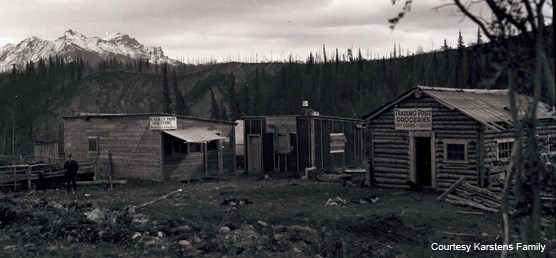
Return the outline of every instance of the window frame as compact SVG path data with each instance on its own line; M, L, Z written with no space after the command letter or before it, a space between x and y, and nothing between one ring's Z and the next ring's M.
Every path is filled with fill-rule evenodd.
M556 155L556 135L547 135L547 147L546 145L547 150L547 154L550 155ZM554 143L555 149L553 150L549 149L551 148L551 139L552 139Z
M222 145L220 139L215 139L217 140L212 140L205 143L207 146L207 152L212 152L219 151ZM216 135L221 136L221 133L219 132L214 132Z
M188 154L193 153L203 153L203 143L188 143ZM192 148L192 146L198 146L198 151L197 148Z
M88 149L88 154L94 154L98 155L99 151L99 137L97 136L88 136L87 139L88 145L87 143ZM91 140L94 140L95 142L95 144L96 150L91 150Z
M449 163L468 163L469 161L469 142L468 140L448 139L444 139L443 142L443 150L444 162ZM448 159L448 145L463 145L464 147L464 159L462 160L458 160Z
M512 157L511 155L513 147L514 147L515 139L513 138L503 138L501 139L497 139L496 142L496 160L501 161L507 161L511 159ZM503 143L511 143L511 145L509 149L508 157L500 157L500 152L501 154L500 148L500 144L502 144Z

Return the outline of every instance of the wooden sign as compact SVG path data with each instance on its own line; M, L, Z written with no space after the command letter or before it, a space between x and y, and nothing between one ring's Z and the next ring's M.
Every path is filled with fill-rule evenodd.
M330 153L340 153L344 152L345 148L346 138L344 134L342 133L331 133L330 136Z
M295 133L296 131L296 117L292 116L286 116L284 117L267 117L266 120L266 129L268 133Z
M177 129L177 118L174 116L162 116L160 117L150 117L150 129L153 130Z
M432 130L432 108L397 108L394 110L395 116L395 130Z

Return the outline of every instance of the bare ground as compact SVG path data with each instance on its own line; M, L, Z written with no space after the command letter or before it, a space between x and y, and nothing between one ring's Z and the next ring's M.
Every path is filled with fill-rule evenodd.
M467 257L498 256L499 252L473 251L467 253L463 251L437 252L431 250L431 243L452 244L471 244L477 242L487 244L500 243L500 214L487 213L483 215L461 214L457 211L477 211L470 208L456 206L434 200L440 193L430 192L402 192L392 189L345 187L338 183L326 183L293 179L266 179L242 178L229 180L208 180L188 184L176 182L160 183L137 181L110 189L105 186L79 187L77 194L68 194L63 190L50 189L46 192L4 193L0 199L0 257L192 257L319 257ZM131 208L178 189L183 191L143 208ZM326 206L327 200L337 197L347 200L347 205ZM377 196L379 203L354 203L350 201ZM245 204L237 202L226 205L220 203L233 198L237 200L246 199L253 203Z

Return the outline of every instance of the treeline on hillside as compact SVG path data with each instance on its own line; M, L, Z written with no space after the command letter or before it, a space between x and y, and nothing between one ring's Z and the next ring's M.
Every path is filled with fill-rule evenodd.
M348 50L346 54L340 55L337 50L328 52L323 45L323 55L317 58L311 53L303 63L293 61L277 64L252 64L248 70L242 63L226 64L188 65L171 66L164 64L150 63L145 59L123 61L111 58L92 65L78 58L71 62L56 57L36 63L28 63L22 71L14 69L10 74L0 75L0 154L11 154L11 130L15 123L15 154L30 154L34 140L50 140L54 138L61 140L61 135L45 135L40 133L49 125L36 124L57 104L72 97L83 78L93 75L101 79L106 72L122 71L126 74L148 74L158 76L160 83L149 87L160 87L161 96L153 96L162 104L154 106L157 110L145 110L145 112L161 112L188 115L199 115L190 107L205 96L210 96L210 118L224 120L234 120L246 115L286 115L305 114L305 109L301 103L305 100L309 102L309 108L323 115L358 117L375 109L401 93L416 85L463 88L504 87L505 82L494 79L496 70L494 66L500 64L496 44L514 44L516 51L522 51L521 59L514 61L526 65L532 60L532 49L515 41L497 42L464 47L462 40L456 49L452 49L445 44L442 51L402 56L395 54L389 59L366 60L361 55L361 51ZM552 30L550 26L550 33L546 33L549 58L554 59ZM524 74L519 80L531 79L529 74ZM215 72L220 65L225 72Z
M32 122L37 118L46 115L53 103L68 95L66 92L68 90L67 85L74 85L88 74L87 63L79 58L76 59L71 62L67 62L63 59L58 57L53 57L45 61L41 59L36 63L32 62L28 62L22 71L18 71L14 66L9 74L4 75L0 77L0 116L0 155L5 154L7 155L12 153L11 143L12 139L11 134L13 129L15 136L14 143L16 146L15 154L25 153L29 153L33 143L33 134L34 126L38 125Z
M416 85L426 85L444 87L469 88L479 88L483 80L494 72L490 65L496 58L481 46L476 46L397 58L376 60L366 60L361 57L361 53L349 57L349 61L340 61L337 54L331 58L324 56L324 63L315 63L311 54L305 64L291 62L283 64L277 73L268 73L263 68L247 74L245 81L236 81L234 74L229 74L226 78L228 86L223 89L223 99L216 99L212 93L212 108L217 111L211 112L212 118L219 119L229 118L233 120L245 115L305 114L305 107L301 107L304 100L309 102L309 108L319 112L324 115L359 117L363 114L371 111L397 95Z

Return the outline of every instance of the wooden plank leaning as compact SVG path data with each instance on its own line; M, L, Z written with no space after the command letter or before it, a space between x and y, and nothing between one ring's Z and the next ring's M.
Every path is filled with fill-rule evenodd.
M453 191L462 183L465 178L466 177L462 177L458 180L443 193L436 199L439 201L441 201L445 199L447 195L451 193Z
M179 190L176 190L167 194L152 200L143 204L135 206L132 206L132 208L137 209L145 207L153 204L157 202L167 198L173 195L183 191L182 189L177 189Z

